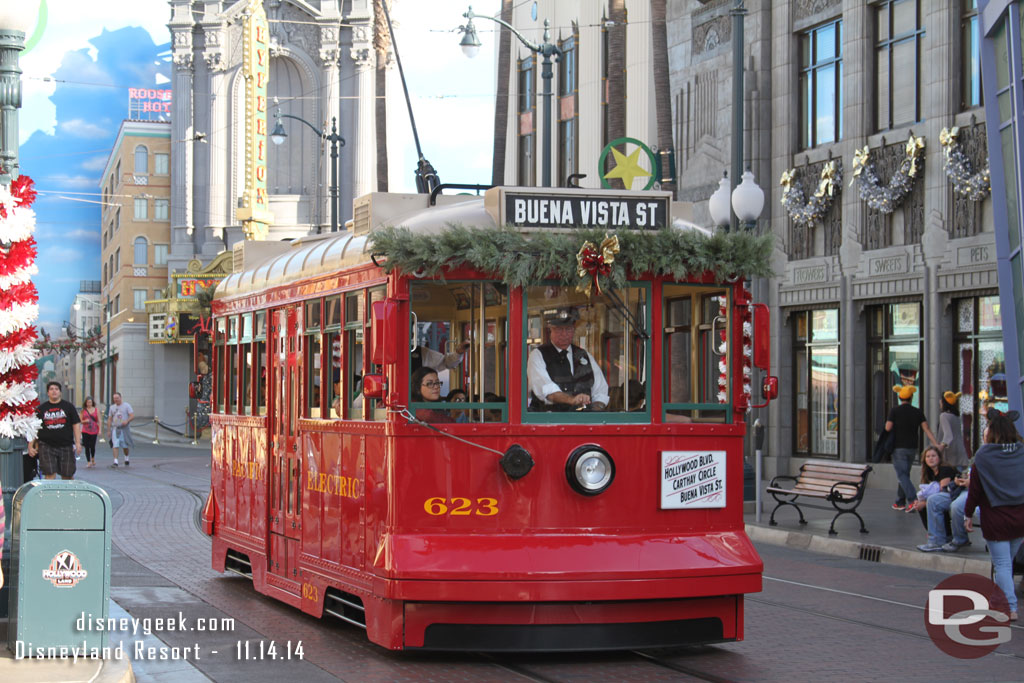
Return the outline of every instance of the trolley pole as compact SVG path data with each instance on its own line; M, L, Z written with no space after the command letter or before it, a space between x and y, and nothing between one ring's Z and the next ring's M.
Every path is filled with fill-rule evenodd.
M154 420L155 432L154 437L153 444L159 445L159 420L158 416L154 416Z
M765 433L765 429L759 418L754 421L755 443L755 522L760 524L762 513L762 488L763 466L763 444Z

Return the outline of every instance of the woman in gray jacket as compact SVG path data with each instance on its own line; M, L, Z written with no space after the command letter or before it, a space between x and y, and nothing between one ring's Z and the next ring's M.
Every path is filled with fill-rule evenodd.
M937 437L943 448L942 459L947 463L962 470L968 466L969 460L964 445L959 407L960 392L946 391L943 395Z

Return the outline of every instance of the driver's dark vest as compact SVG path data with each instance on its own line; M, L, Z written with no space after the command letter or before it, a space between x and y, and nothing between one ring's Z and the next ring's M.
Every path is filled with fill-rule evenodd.
M561 391L571 395L583 393L590 394L594 383L594 371L587 352L574 344L567 349L572 355L572 371L566 357L561 355L554 345L547 343L538 348L544 360L547 372L552 382L558 385ZM570 407L556 404L536 406L543 410L562 410Z

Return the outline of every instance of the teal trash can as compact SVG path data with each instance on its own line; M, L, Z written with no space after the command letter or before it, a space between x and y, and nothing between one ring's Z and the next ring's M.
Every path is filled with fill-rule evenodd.
M96 621L107 619L109 602L112 510L109 498L103 489L84 481L36 480L19 487L14 496L11 527L12 531L8 638L11 651L31 657L40 654L39 649L58 648L104 648L107 640L106 629L96 627Z

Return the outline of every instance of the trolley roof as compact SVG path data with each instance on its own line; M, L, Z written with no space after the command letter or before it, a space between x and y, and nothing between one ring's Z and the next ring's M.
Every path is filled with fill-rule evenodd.
M284 242L246 242L236 247L235 262L243 261L242 269L223 279L216 289L215 299L226 299L369 262L369 238L372 231L388 225L402 226L418 233L426 234L439 232L451 223L485 228L497 226L494 219L484 208L484 197L458 195L436 197L436 205L430 208L427 194L372 193L355 200L352 229L342 232L307 236Z

